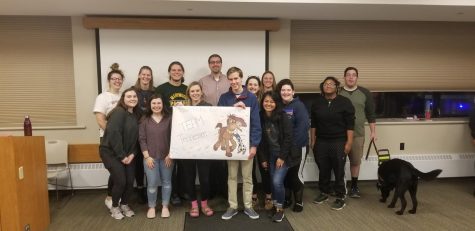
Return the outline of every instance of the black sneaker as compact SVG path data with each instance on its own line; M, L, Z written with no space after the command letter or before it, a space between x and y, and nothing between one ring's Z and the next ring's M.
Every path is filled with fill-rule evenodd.
M296 212L302 212L303 210L303 202L296 202L293 207L293 211Z
M284 200L283 207L284 209L290 207L292 205L292 201L290 200Z
M178 195L174 195L173 197L172 195L171 204L175 206L179 206L183 203L182 202L179 196Z
M320 204L326 201L328 201L328 197L329 198L327 194L321 192L317 197L317 198L314 199L313 203L318 204Z
M333 203L331 206L332 209L335 210L339 210L343 209L346 205L345 201L343 200L345 199L337 198Z
M349 197L352 198L360 198L360 192L358 187L356 186L354 187L352 187L349 193Z
M281 222L285 216L283 211L282 209L278 211L277 211L272 218L273 221L276 222Z
M329 194L330 196L335 197L337 196L336 192L333 190L331 190Z

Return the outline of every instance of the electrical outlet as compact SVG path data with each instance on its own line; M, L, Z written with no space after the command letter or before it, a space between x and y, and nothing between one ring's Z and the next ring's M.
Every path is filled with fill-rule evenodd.
M405 143L400 143L400 150L404 150L405 148Z
M21 181L24 177L24 175L23 166L20 166L18 170L19 172L19 178Z

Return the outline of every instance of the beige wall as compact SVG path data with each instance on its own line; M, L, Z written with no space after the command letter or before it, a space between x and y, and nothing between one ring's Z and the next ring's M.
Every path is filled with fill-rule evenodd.
M429 122L422 121L416 122L385 122L377 123L376 130L377 138L376 142L378 149L388 148L392 155L417 154L439 154L462 153L473 153L475 149L471 142L470 131L467 120L460 119L460 122L451 121L446 123L437 121ZM405 149L400 151L400 143L405 143ZM369 135L369 127L366 125L366 134ZM366 155L367 146L369 142L367 142L364 150ZM372 155L375 154L374 150L371 150Z
M74 64L77 113L78 126L83 128L56 130L34 130L34 135L42 135L49 139L64 139L71 143L76 144L99 143L97 127L92 109L97 92L97 84L95 42L94 31L82 28L82 17L72 17ZM458 153L473 152L474 148L471 144L467 122L442 124L432 123L420 123L416 124L406 123L399 124L389 123L377 125L378 143L378 148L389 148L393 154L442 153ZM270 70L274 71L278 80L289 77L290 51L290 20L284 20L280 31L270 33ZM1 131L0 134L23 135L23 131ZM406 147L404 151L399 151L399 145L403 141Z
M274 73L276 78L276 82L282 79L290 77L290 27L291 25L290 20L281 20L281 29L276 32L270 32L269 35L269 69Z

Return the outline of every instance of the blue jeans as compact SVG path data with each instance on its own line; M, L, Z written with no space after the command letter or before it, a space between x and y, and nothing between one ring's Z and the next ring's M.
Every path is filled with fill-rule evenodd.
M149 208L155 208L156 206L158 186L161 180L162 192L162 206L168 206L170 199L172 188L172 176L173 164L169 167L165 167L165 160L153 159L155 165L153 169L148 168L146 164L146 160L144 160L144 169L147 179L148 184L147 189L148 204Z
M288 170L288 166L286 162L284 162L283 166L279 168L276 168L276 162L278 158L277 154L276 153L272 153L269 160L270 174L272 182L272 197L275 202L275 206L278 208L282 208L285 198L285 192L284 181Z

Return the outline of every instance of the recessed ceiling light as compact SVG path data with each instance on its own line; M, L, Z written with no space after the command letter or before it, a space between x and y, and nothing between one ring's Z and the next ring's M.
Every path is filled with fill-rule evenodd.
M193 11L193 9L191 8L187 8L187 11Z
M463 12L457 12L457 15L463 15L465 13Z

